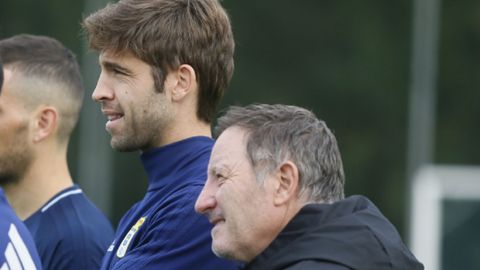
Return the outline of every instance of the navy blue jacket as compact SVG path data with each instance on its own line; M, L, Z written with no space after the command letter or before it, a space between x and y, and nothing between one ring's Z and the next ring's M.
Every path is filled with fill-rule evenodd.
M11 208L6 199L2 189L0 187L0 269L21 269L38 270L42 269L40 260L36 250L34 242L30 233Z
M108 220L93 204L83 193L79 187L75 185L58 193L52 198L40 209L24 221L34 238L42 263L44 269L65 269L74 270L97 269L100 267L101 261L109 245L113 238L113 230Z
M213 142L209 137L193 137L188 139L145 152L141 155L142 162L149 178L148 190L144 198L133 206L122 218L117 229L114 242L104 258L101 269L139 269L206 270L218 269L223 270L236 269L236 265L232 262L217 258L211 250L211 238L210 234L211 226L205 218L194 211L194 204L205 182L208 164Z

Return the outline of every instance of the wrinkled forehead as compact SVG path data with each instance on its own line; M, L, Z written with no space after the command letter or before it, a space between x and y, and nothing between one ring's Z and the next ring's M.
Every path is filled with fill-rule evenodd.
M238 159L242 159L247 157L246 150L246 145L248 136L246 130L237 126L233 126L228 128L219 136L214 145L210 159L210 163L212 166L216 164L230 162L234 161Z

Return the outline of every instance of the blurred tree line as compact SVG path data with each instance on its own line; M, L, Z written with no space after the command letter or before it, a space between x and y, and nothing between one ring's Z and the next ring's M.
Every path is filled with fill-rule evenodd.
M312 109L320 118L324 119L336 135L342 152L347 179L346 186L347 195L360 193L369 196L402 233L406 233L406 208L407 188L406 164L408 105L412 24L412 1L355 1L281 0L246 1L222 0L231 17L236 41L236 68L232 82L222 104L222 109L232 104L245 105L253 102L294 104ZM480 164L480 126L479 122L480 78L480 1L458 0L442 2L441 15L435 137L434 163ZM21 33L41 34L55 37L76 53L84 71L98 69L85 61L84 55L95 54L88 52L79 24L87 12L86 0L78 1L46 0L0 0L0 39ZM105 148L112 157L112 206L106 211L115 225L123 213L144 194L147 182L137 153L116 153L105 143ZM81 186L83 180L79 178L79 128L91 128L84 125L77 128L71 142L69 157L74 177ZM84 110L99 109L89 98L95 85L95 80L86 80L86 94ZM101 136L102 140L109 141L105 131ZM93 152L90 157L94 159L98 156ZM106 179L94 179L99 183ZM97 6L104 6L105 0Z

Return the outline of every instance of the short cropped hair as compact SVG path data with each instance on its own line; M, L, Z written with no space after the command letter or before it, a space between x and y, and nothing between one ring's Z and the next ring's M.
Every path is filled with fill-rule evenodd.
M63 142L68 141L70 135L76 124L83 101L84 89L79 67L74 54L58 41L50 37L21 34L6 39L0 40L0 57L5 68L11 69L15 75L21 77L17 84L23 85L21 89L17 89L25 98L25 103L34 107L44 104L55 106L59 111L59 117L58 140Z
M233 106L229 108L225 115L219 118L214 132L217 137L228 128L234 126L244 129L247 133L247 139L246 151L259 181L262 182L266 175L270 173L287 160L294 162L299 169L299 196L303 196L310 202L332 203L344 198L344 174L341 156L335 137L323 121L318 119L311 111L295 106L279 105L255 104L244 107Z
M234 65L234 41L229 18L226 12L217 0L120 0L118 3L111 4L87 17L83 23L88 39L89 47L101 52L107 50L120 53L128 52L152 66L152 74L156 90L162 93L165 78L169 71L177 68L183 64L190 64L195 71L199 87L197 117L210 124L215 115L216 109L232 76Z

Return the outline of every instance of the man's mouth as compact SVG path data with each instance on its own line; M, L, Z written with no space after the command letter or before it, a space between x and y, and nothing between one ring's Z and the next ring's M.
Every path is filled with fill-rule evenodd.
M217 224L225 222L225 219L218 217L216 218L214 218L210 220L210 223L214 226L218 225Z
M112 121L111 122L119 119L123 117L123 114L109 114L111 115L107 115L107 116L108 121Z
M118 122L118 121L123 119L124 115L124 114L106 110L104 111L103 112L105 116L106 116L108 121L107 121L105 126L107 130L110 130L114 128L114 127Z

